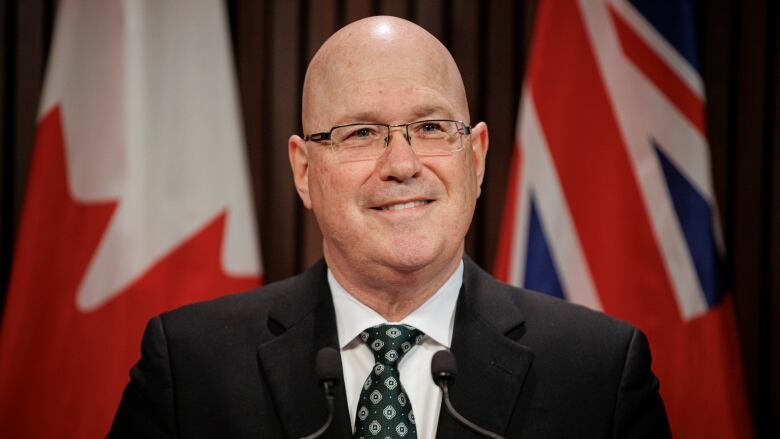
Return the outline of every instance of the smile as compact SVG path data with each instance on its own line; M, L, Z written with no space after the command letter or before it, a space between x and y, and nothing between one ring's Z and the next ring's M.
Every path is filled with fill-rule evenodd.
M412 208L424 205L431 203L431 200L417 200L413 201L405 202L383 206L376 208L385 211L395 211L399 210Z

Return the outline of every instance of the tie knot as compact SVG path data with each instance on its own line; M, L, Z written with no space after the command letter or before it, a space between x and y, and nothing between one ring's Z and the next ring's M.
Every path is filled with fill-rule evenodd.
M360 334L360 338L368 345L375 357L376 362L393 367L412 347L421 342L424 335L420 330L408 325L397 325L381 324L366 329Z

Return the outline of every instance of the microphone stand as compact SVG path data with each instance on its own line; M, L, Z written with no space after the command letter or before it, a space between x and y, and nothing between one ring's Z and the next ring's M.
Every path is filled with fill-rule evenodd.
M334 389L338 382L340 374L341 364L339 352L335 349L331 347L325 347L318 351L315 362L315 373L318 378L323 389L328 408L328 416L324 425L312 434L301 438L302 439L316 439L323 435L328 429L333 421L334 413L334 405L335 394Z
M443 380L438 383L440 388L442 389L445 406L449 414L459 423L473 432L485 437L493 439L505 439L505 438L480 427L467 419L458 413L452 404L450 398L447 382Z
M328 405L328 416L326 421L324 425L319 429L313 433L307 436L300 438L303 439L317 439L327 431L331 424L333 419L334 405L334 400L335 396L333 391L334 383L330 381L325 381L323 384L325 394L325 398Z
M498 435L475 424L459 414L452 404L449 393L449 385L454 382L457 371L456 361L454 355L449 351L443 350L435 353L431 362L431 372L434 383L441 388L444 402L447 412L460 424L475 433L481 436L492 439L506 439Z

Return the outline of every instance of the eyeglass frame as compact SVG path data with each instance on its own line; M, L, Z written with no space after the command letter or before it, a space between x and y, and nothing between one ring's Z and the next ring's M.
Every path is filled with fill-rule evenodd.
M405 127L405 138L410 146L414 147L411 142L411 138L409 134L409 125L418 124L429 122L451 122L463 125L463 132L457 132L461 135L470 135L472 128L469 124L459 120L441 119L432 119L430 120L423 120L394 125L370 122L361 122L335 126L328 131L324 132L303 135L303 141L310 141L321 142L326 140L331 142L330 148L333 148L332 132L337 129L353 126L370 125L387 127L388 133L385 139L385 148L389 147L390 135L391 128L396 128ZM462 145L460 148L451 152L460 151L463 147Z

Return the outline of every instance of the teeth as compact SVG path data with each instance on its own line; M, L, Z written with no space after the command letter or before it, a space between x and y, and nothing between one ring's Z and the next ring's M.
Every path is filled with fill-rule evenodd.
M423 200L418 200L420 201L413 201L405 203L401 203L383 207L383 210L398 210L402 209L411 208L422 205L426 204L427 202Z

